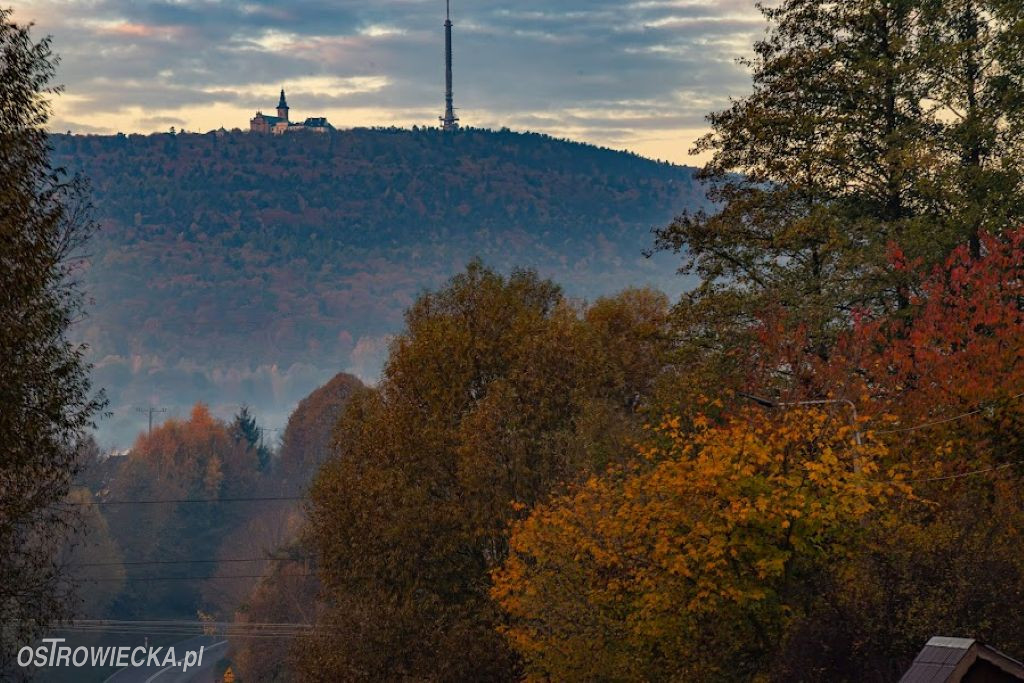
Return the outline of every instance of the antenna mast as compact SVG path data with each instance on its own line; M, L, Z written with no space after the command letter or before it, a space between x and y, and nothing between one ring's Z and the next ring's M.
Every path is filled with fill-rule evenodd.
M452 39L452 22L450 16L450 0L446 0L445 45L446 87L445 99L446 103L445 115L440 118L443 131L456 131L459 127L459 119L455 114L453 102L453 83L452 66L453 62Z

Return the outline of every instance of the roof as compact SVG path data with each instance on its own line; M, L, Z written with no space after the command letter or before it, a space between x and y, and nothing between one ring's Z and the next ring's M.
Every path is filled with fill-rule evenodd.
M901 679L899 683L969 683L976 680L1011 683L1024 680L1024 665L1000 652L973 639L937 636L931 638L915 659L911 666Z
M280 117L267 115L261 112L257 112L253 119L261 119L265 120L268 124L273 125L282 120Z
M305 120L301 125L305 127L331 127L331 123L330 125L325 117L310 117Z

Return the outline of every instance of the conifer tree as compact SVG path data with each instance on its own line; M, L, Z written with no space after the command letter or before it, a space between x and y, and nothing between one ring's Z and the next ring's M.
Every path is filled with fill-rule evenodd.
M263 442L261 430L247 405L242 405L239 412L235 417L231 425L231 433L236 443L244 441L248 448L256 451L260 469L265 469L269 463L271 455L270 450Z

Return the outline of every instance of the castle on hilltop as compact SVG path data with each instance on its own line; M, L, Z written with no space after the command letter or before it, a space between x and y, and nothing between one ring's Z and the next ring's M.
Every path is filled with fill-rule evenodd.
M250 132L265 134L271 133L277 135L297 131L310 131L320 133L326 133L334 129L325 117L309 117L303 123L291 122L289 118L289 108L286 100L284 88L281 89L276 116L265 115L259 110L250 121Z
M282 87L276 116L267 115L258 110L250 122L250 132L254 133L279 135L295 131L310 131L318 133L327 133L335 129L324 117L310 117L301 123L289 121L289 110L284 89ZM460 129L460 120L456 113L453 90L453 23L451 19L450 0L446 0L445 41L445 106L444 115L438 118L444 132L454 132Z

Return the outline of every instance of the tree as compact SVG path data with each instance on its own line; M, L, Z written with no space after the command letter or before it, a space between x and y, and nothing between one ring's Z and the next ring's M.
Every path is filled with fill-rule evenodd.
M68 501L81 507L81 525L66 539L61 558L74 582L83 587L74 614L88 619L102 616L123 588L125 575L122 551L110 533L109 526L94 497L86 488L76 488L69 494Z
M912 258L936 265L961 241L970 239L976 256L979 230L997 232L1014 227L1024 216L1019 120L1022 112L1019 3L981 0L933 0L787 0L763 11L771 26L767 37L755 45L753 93L709 117L713 130L697 144L697 150L715 153L700 175L710 185L717 212L686 213L658 234L661 247L686 252L684 270L696 272L703 282L679 305L680 327L695 357L747 344L757 312L780 305L795 323L807 326L809 345L824 358L839 331L848 328L853 309L889 310L905 308L914 283L909 272L888 270L888 247L895 242Z
M1011 399L1024 390L1024 363L1020 341L1024 332L1024 314L1021 309L1024 264L1024 229L1019 228L999 237L984 232L977 237L981 255L975 258L971 242L961 245L939 266L930 268L895 254L894 269L916 270L914 277L923 281L919 293L912 301L912 316L862 319L852 334L850 347L862 353L847 360L861 368L860 375L867 378L867 387L888 412L901 418L901 426L911 426L926 421L939 420L987 406L993 411L936 426L919 435L934 442L937 434L943 439L958 433L973 440L975 456L982 436L976 429L990 429L989 437L998 437L997 416L1019 411L1020 403ZM907 438L918 438L912 431Z
M231 431L236 443L243 442L256 452L260 470L264 470L269 465L271 455L270 448L263 444L263 435L247 405L242 405L231 426Z
M782 674L821 681L891 679L904 671L927 636L937 633L966 633L1013 653L1024 651L1024 616L1003 606L1019 604L1024 594L1024 502L1021 485L1024 435L1024 353L1024 315L1020 307L1024 269L1024 230L1018 229L997 237L982 232L956 249L941 266L930 268L896 257L895 267L913 269L923 287L911 301L910 315L860 320L836 361L848 362L851 394L869 396L876 414L889 413L894 421L879 432L907 470L916 497L927 504L901 507L894 523L867 536L857 556L822 583L822 599L784 647Z
M298 558L285 562L275 562L265 578L255 587L247 602L235 617L239 621L253 623L311 623L315 621L318 606L317 597L319 585L308 560ZM296 660L302 656L301 647L292 647L291 641L280 639L242 639L232 643L230 657L242 680L256 680L276 683L309 680L299 675ZM279 553L278 557L289 558L295 555L307 556L308 549L301 547L291 547Z
M197 575L187 561L199 557L216 558L224 541L241 528L252 508L244 504L217 504L218 499L251 496L259 480L259 462L256 452L244 441L236 441L228 424L213 417L205 405L198 402L187 420L168 420L148 433L141 433L110 483L108 494L112 500L145 500L172 501L165 504L111 506L104 511L111 531L121 548L130 549L132 562L179 560L182 564L167 568L168 575L186 577ZM192 618L201 603L202 581L183 580L160 584L130 583L115 608L123 616L156 613ZM143 574L146 568L133 566L128 569L128 578ZM192 499L208 501L202 504L181 503ZM189 543L181 543L179 538L189 538Z
M318 620L320 635L301 645L301 669L306 675L342 679L508 680L517 676L518 660L495 630L498 614L488 595L489 573L507 554L507 524L562 484L621 459L624 441L638 434L638 416L666 345L667 300L643 289L598 303L585 312L565 301L556 285L529 272L516 272L506 278L474 262L440 291L423 295L406 314L407 331L396 339L379 387L353 395L337 428L336 454L321 468L310 495L308 545L315 550L325 606ZM651 357L635 358L633 350L644 349Z
M1024 12L1018 3L1001 0L922 0L921 5L921 44L925 79L929 84L928 97L935 108L932 126L937 134L937 151L946 160L935 182L943 200L942 213L935 219L948 225L967 242L972 257L981 257L981 235L1016 227L1024 210L1022 153L1024 104L1020 94L1024 79L1024 60L1020 57L1024 48Z
M1024 593L1024 554L1019 531L1024 525L1020 462L1024 417L1021 341L1024 321L1020 306L1024 247L1020 228L998 236L978 234L976 256L970 235L942 264L932 267L892 249L892 266L921 283L899 315L857 315L852 330L841 335L827 363L807 352L801 336L767 321L759 336L766 368L785 368L788 391L804 390L800 398L818 398L829 392L855 400L859 411L903 469L914 496L889 509L885 524L867 528L855 552L817 578L817 596L779 642L771 669L774 680L849 681L896 679L908 667L924 641L935 633L968 633L1009 652L1024 651L1024 620L1016 612L1005 614L1004 604L1017 604Z
M359 379L347 373L340 373L302 400L290 416L282 438L279 470L284 477L294 481L291 485L298 487L306 486L316 470L330 455L334 429L350 397L364 386Z
M696 322L706 317L721 324L746 326L767 303L798 311L824 335L845 307L861 301L883 283L873 282L887 242L907 234L922 202L922 168L917 159L924 129L912 3L901 0L844 1L792 0L762 10L771 27L768 36L754 45L756 56L751 63L755 92L708 118L714 130L698 142L697 150L715 152L700 176L711 184L710 198L720 204L718 213L685 214L658 235L661 246L686 251L685 269L698 272L703 284L685 300Z
M92 229L82 180L67 178L50 166L45 128L50 112L48 97L59 90L50 85L56 62L47 38L35 42L28 27L12 22L10 10L0 9L0 164L5 178L0 186L0 434L0 623L0 673L11 667L15 651L67 614L68 585L56 560L66 532L75 525L75 518L62 505L77 470L76 445L104 404L102 395L92 394L84 348L68 340L69 330L83 311L82 292L75 278L78 250Z
M203 596L206 604L220 613L256 623L276 622L309 623L314 621L318 583L307 561L300 559L286 563L276 561L283 557L294 558L312 555L312 550L297 540L305 523L301 504L282 503L250 510L245 521L221 543L218 556L226 559L239 557L266 558L275 557L275 561L255 561L246 565L252 572L263 575L258 583L244 579L211 581L203 587ZM279 457L258 484L259 496L291 496L304 491L318 468L331 454L335 428L350 398L365 387L357 378L345 373L340 373L300 402L288 420ZM289 654L291 642L281 641L275 643L243 642L233 645L233 658L242 677L278 681L291 680L295 653ZM224 563L217 567L215 575L227 577L238 573L236 564ZM291 576L284 569L299 569L302 577Z
M639 451L639 462L590 480L565 495L536 507L528 518L513 525L508 560L495 572L492 594L509 617L503 632L524 659L529 680L751 680L771 669L776 649L791 627L814 603L820 580L832 564L850 556L887 499L907 489L887 463L890 454L878 440L867 434L859 445L850 424L819 410L793 409L773 419L751 409L719 424L697 419L695 431L683 430L679 418L666 418Z
M636 463L609 472L535 507L525 521L514 522L508 559L494 574L492 594L508 614L504 631L525 662L528 675L539 680L637 679L862 681L895 679L907 668L925 639L935 633L966 633L1011 652L1024 650L1024 619L1003 606L1018 604L1024 594L1024 501L1021 493L1024 374L1022 292L1024 265L1024 229L980 235L975 255L970 235L937 267L890 248L891 267L922 284L909 293L905 308L895 313L855 312L852 329L838 334L827 358L815 353L802 326L789 324L784 311L762 310L750 332L758 342L740 358L748 388L787 400L849 397L858 407L863 457L845 404L828 415L785 406L755 414L728 401L703 402L709 418L673 418L662 423Z

